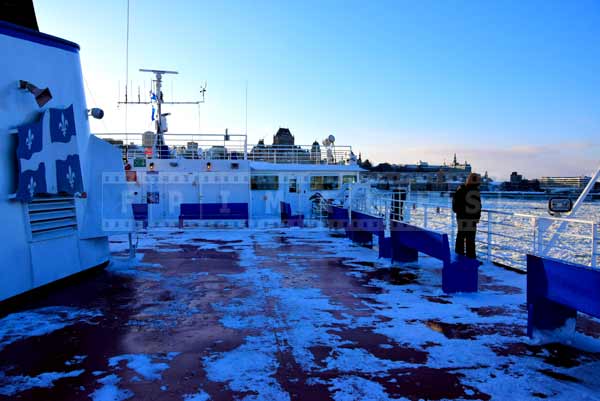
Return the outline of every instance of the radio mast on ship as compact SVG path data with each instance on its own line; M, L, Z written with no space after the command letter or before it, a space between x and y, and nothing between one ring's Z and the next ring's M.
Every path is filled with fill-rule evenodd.
M156 134L153 146L159 159L169 157L169 150L165 143L164 134L168 129L166 118L170 113L162 113L162 104L175 105L199 105L205 102L206 84L201 88L200 92L202 96L202 100L190 101L164 101L163 90L162 92L163 75L170 74L176 75L179 72L175 71L149 69L140 69L139 72L146 72L154 74L156 79L152 80L153 87L150 91L150 101L141 101L138 93L138 102L129 102L127 96L127 86L126 88L124 101L119 101L118 104L130 105L152 105L156 104L156 115L153 108L153 120L156 121Z

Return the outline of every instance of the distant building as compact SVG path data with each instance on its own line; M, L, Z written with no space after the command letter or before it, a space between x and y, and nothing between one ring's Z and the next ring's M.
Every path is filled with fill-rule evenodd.
M523 176L515 171L516 172L512 172L510 176L510 183L519 185L518 184L522 183L523 179Z
M371 168L370 172L363 174L371 184L383 189L387 189L402 186L406 186L410 185L411 189L417 191L452 191L465 182L467 177L472 171L471 165L465 161L464 165L458 162L455 154L453 164L434 165L420 160L417 164L395 165L391 165L387 163L383 163Z
M570 177L542 177L540 180L540 184L541 188L545 190L568 189L579 190L583 190L589 182L591 178L586 176L574 176ZM595 191L600 190L600 183L596 183L594 187Z
M273 145L265 145L264 140L259 140L258 144L252 148L248 155L250 160L280 163L313 163L321 160L321 153L319 145L313 145L311 150L304 149L299 146L295 145L295 139L288 128L279 128L277 132L273 137Z
M294 146L295 141L294 136L293 136L288 128L279 128L276 134L274 135L273 140L273 146Z
M523 178L523 176L515 171L510 174L510 180L501 184L500 189L503 191L509 191L532 192L537 192L541 191L540 184L539 180L535 179L531 180Z

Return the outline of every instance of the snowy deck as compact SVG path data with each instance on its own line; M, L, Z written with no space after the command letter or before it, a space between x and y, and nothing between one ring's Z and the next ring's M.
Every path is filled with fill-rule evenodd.
M540 339L530 340L525 336L527 315L525 309L525 276L493 266L481 266L480 294L445 296L441 291L441 263L423 256L419 265L405 265L394 273L387 261L377 260L376 251L362 248L322 230L295 229L275 230L156 233L141 239L138 261L127 261L125 238L114 238L112 243L115 259L108 269L23 306L18 312L0 316L0 399L39 400L280 400L515 399L600 399L600 322L580 316L577 334L555 333L567 346Z

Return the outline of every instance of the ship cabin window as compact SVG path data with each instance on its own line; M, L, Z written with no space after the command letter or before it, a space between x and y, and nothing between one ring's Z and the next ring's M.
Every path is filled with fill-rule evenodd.
M339 189L339 176L311 176L310 186L311 190L335 190Z
M353 184L357 182L356 177L355 175L344 175L343 178L343 184Z
M264 175L260 176L251 176L251 190L279 190L279 177L274 175Z
M297 179L294 178L289 180L289 193L297 193Z

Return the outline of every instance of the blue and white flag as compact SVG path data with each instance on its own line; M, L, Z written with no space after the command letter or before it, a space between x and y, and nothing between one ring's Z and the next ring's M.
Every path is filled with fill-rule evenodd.
M84 192L74 116L73 105L63 109L51 109L40 115L37 122L25 124L17 128L18 142L17 150L18 168L18 187L16 198L25 202L31 201L38 194L64 194L73 195Z
M58 193L65 193L71 195L83 192L83 183L79 156L75 154L67 156L66 160L56 160L56 171L57 187Z
M51 142L61 142L66 143L70 142L72 136L76 136L76 130L73 109L73 104L65 109L59 109L51 108L49 109L50 117L50 132Z
M19 175L18 186L16 197L19 200L26 202L30 201L38 194L43 194L47 193L46 176L46 171L44 163L39 163L37 170L29 170L21 171Z
M33 154L41 151L43 147L43 114L41 114L38 121L18 127L17 132L18 137L17 158L20 159L30 160Z

